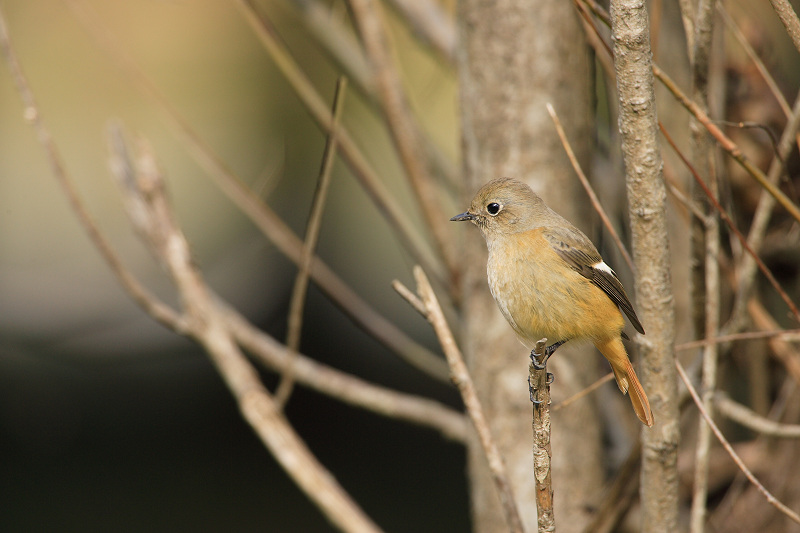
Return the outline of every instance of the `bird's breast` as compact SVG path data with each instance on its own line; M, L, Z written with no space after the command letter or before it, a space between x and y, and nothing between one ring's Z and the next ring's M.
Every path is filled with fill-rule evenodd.
M620 312L603 291L566 264L555 252L538 229L497 238L488 244L489 254L487 266L487 277L490 290L499 308L522 342L531 349L540 338L547 338L549 343L585 337L606 336L605 332L594 331L597 313L603 314L616 321L619 314L620 331L622 326L622 318Z

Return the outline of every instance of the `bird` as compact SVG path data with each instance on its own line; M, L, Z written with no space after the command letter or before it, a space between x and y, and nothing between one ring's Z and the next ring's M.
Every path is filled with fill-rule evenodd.
M486 183L475 195L467 211L452 217L450 221L470 221L480 229L488 249L487 274L489 288L496 303L518 338L531 352L531 359L540 368L558 347L570 340L589 340L609 362L621 393L629 395L634 411L642 423L652 428L654 420L647 396L636 374L623 343L624 313L637 332L644 334L644 329L617 275L603 260L596 248L585 234L551 208L524 182L510 178L497 178ZM533 348L542 337L555 342L547 347L538 364Z

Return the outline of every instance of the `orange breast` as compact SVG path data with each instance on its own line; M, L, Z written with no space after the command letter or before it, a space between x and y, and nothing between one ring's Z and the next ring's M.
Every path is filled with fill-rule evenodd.
M549 343L582 338L601 339L619 336L624 324L622 314L605 292L566 264L556 253L542 234L542 228L494 238L489 245L489 256L487 271L490 290L501 311L523 343L530 348L541 338L546 337Z

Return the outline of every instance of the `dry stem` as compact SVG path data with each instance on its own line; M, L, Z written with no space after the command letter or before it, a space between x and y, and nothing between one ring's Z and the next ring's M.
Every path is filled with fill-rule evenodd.
M274 211L245 185L220 159L189 126L155 85L116 43L112 35L104 29L88 6L77 0L67 0L68 4L95 38L100 48L114 59L116 64L157 107L177 136L187 147L190 153L206 171L220 189L284 255L295 263L299 263L303 246L302 242ZM448 381L448 372L445 364L428 350L414 341L360 297L319 258L315 256L310 276L328 296L338 304L355 323L410 364L439 380ZM383 215L389 219L392 227L398 230L400 239L407 244L412 254L425 254L421 238L416 232L402 233L408 224L408 217L404 215L346 131L340 130L338 138L340 151ZM267 49L275 55L276 64L285 70L285 74L314 118L326 132L330 132L332 116L328 107L273 34L263 27L257 14L248 12ZM420 258L421 264L439 264L430 259Z
M422 268L415 265L414 274L417 285L417 297L397 280L392 284L404 298L408 299L412 306L423 314L433 327L447 359L451 372L451 378L458 388L467 411L478 435L502 504L509 531L522 533L523 528L510 483L506 474L503 460L491 434L485 415L467 367L443 314L437 298Z
M716 392L712 398L717 409L721 414L745 427L765 436L783 438L800 438L800 425L794 424L782 424L769 419L760 415L754 411L732 400L725 393Z
M303 316L311 266L320 231L323 210L327 197L337 145L337 129L341 117L347 84L346 78L341 77L338 81L335 93L332 113L333 117L332 128L328 137L318 180L307 225L305 238L298 271L290 300L287 339L286 344L290 352L294 354L298 351L301 337ZM291 357L284 370L281 381L276 391L276 401L280 407L284 407L293 390L294 374L292 361L295 357Z
M532 360L529 366L529 379L533 409L532 425L533 429L533 469L536 491L538 533L555 532L555 520L553 508L552 461L550 402L550 384L547 377L546 362L537 369ZM547 339L540 339L533 350L538 359L542 359L546 345Z
M764 496L768 502L793 521L800 524L800 516L781 502L766 489L746 466L716 425L706 411L701 400L681 364L676 359L675 363L678 373L688 390L702 416L722 445L746 477Z
M559 118L551 104L547 102L546 106L556 128L557 133L561 141L567 155L596 212L597 212L621 254L631 270L634 271L634 265L631 257L602 206L589 181L581 168L567 137Z
M454 278L456 271L456 252L450 228L446 223L449 217L445 215L439 192L436 188L425 160L420 127L413 115L392 53L388 30L378 0L350 0L349 4L357 27L360 34L376 80L377 93L388 128L406 175L414 190L424 217L442 255L448 271Z

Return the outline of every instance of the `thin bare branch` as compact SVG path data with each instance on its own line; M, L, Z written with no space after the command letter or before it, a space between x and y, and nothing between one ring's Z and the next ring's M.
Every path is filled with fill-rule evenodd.
M750 299L755 281L757 263L754 257L746 254L742 256L737 270L738 280L736 291L736 296L731 317L725 327L727 332L735 332L742 328L745 323L748 303ZM779 158L774 158L768 170L768 178L772 184L777 184L785 169L781 161L786 161L795 146L797 134L800 129L800 92L793 103L792 113L781 135L778 147ZM747 241L749 246L754 250L760 250L775 204L775 199L763 190L751 222Z
M427 320L428 312L424 303L420 300L418 296L409 289L398 280L393 280L392 285L393 289L402 297L419 313Z
M791 117L791 110L786 99L777 84L775 80L753 48L747 40L736 21L731 17L723 2L717 1L716 7L724 23L755 66L762 78L780 106L787 118Z
M604 376L598 379L592 384L570 397L559 402L552 407L552 411L556 411L566 407L579 400L587 396L596 390L601 386L606 383L613 380L614 376L611 371Z
M796 220L800 221L800 209L759 169L750 162L735 143L721 131L705 112L700 109L659 66L652 62L653 74L673 95L703 126L716 140L721 147L752 177ZM607 24L610 20L609 16L601 6L591 0L581 0L588 5L597 16Z
M796 49L800 52L800 21L791 4L788 0L769 0L773 7L773 8L783 24L793 43Z
M716 392L713 398L716 407L721 414L747 428L759 434L771 437L784 438L800 438L800 425L794 424L782 424L769 419L760 415L754 411L739 403L734 401L722 392Z
M708 187L689 161L682 154L663 125L659 124L661 131L665 138L690 171L696 182L704 192L706 196L730 230L737 238L752 259L782 299L787 305L796 318L800 321L800 311L766 265L763 262L744 236L738 229L723 207L719 203L712 191ZM717 255L714 255L714 260L716 261Z
M551 104L547 102L546 107L554 123L556 130L568 157L592 204L615 243L618 249L632 272L635 272L633 261L605 211L587 178L583 172L567 138L560 120Z
M458 388L470 418L477 432L502 504L509 531L519 533L524 530L510 483L506 474L504 463L490 431L489 426L466 364L443 314L437 298L422 268L415 265L414 272L419 300L424 306L426 318L432 325L450 366L452 379ZM398 291L402 294L412 292L407 289ZM394 285L401 285L398 281Z
M330 10L334 6L315 0L283 0L279 2L295 13L307 32L318 42L323 53L333 60L336 64L354 84L356 88L370 98L374 95L375 85L367 60L357 40L348 26Z
M800 516L790 509L771 494L759 481L747 467L735 451L706 411L698 394L680 362L676 360L675 364L679 375L686 386L689 392L702 416L710 427L719 441L749 481L763 494L766 500L783 514L796 523L800 523Z
M222 191L286 257L299 265L303 243L274 211L246 186L216 155L190 127L158 89L116 43L113 38L97 20L90 8L78 0L65 0L101 47L158 108L168 124ZM380 314L358 295L316 255L311 268L311 277L329 297L337 303L353 321L411 365L442 381L448 381L448 371L444 361L410 338L395 325ZM364 158L343 130L337 137L341 151L346 158L366 164ZM317 93L313 92L310 97L314 103L307 103L312 112L320 111L323 129L330 132L331 113ZM288 55L268 32L264 39L275 47L279 58L289 61ZM375 197L391 197L373 173L370 183L375 185ZM399 207L384 207L399 214ZM404 226L408 218L403 214L400 224ZM354 165L363 170L369 167ZM420 248L409 245L411 250ZM419 259L425 265L425 259Z
M302 328L303 316L311 266L318 241L324 207L331 178L331 173L335 159L337 142L337 130L342 113L347 84L346 78L341 77L338 81L334 97L332 130L328 136L316 188L306 229L305 239L298 270L290 301L288 319L287 346L291 353L295 353L299 350ZM276 403L282 410L291 395L294 382L292 361L295 357L290 357L290 361L283 370L282 378L275 394Z
M712 343L720 344L733 342L737 341L775 338L785 340L795 340L800 333L800 329L788 330L758 331L724 335L682 343L675 346L675 351L686 351L701 348L707 344Z
M355 23L360 34L376 80L378 96L385 119L396 149L421 208L423 215L441 253L448 271L453 278L456 271L456 254L455 243L448 222L449 218L443 210L442 197L428 169L419 126L411 110L396 63L392 55L390 38L378 0L349 0Z
M460 442L465 442L469 431L468 422L464 415L435 401L381 387L298 354L294 362L294 375L297 383L342 402L381 415L432 429L447 438ZM220 308L236 341L245 349L270 369L278 371L286 366L289 357L287 347L251 324L237 311L221 303Z
M323 53L327 54L372 104L376 104L376 84L361 45L351 32L349 27L330 12L334 6L315 0L283 0L284 5L295 12L309 34L317 40ZM406 21L423 41L432 45L434 51L452 39L448 35L454 25L451 17L434 2L406 2L402 0L395 0ZM424 146L429 154L431 164L437 173L436 177L443 177L451 187L456 183L457 170L452 158L446 155L438 144L432 141L426 131L422 129L421 133L425 138ZM454 42L447 45L454 49ZM406 13L405 8L412 10ZM445 58L446 63L452 62Z
M800 351L794 346L778 337L771 337L769 341L771 352L783 364L787 371L798 384L800 384ZM752 297L748 304L747 309L749 315L756 327L768 331L781 331L780 327L759 301Z
M726 135L714 123L700 108L683 93L675 82L662 70L657 65L653 64L653 73L673 95L703 126L717 141L720 147L742 166L747 173L756 180L761 187L767 192L796 220L800 223L800 209L759 169L744 155L738 146Z
M691 224L692 266L692 311L695 316L695 331L708 338L718 335L720 316L720 268L719 264L720 242L719 218L711 213L702 220L693 219ZM709 77L711 72L714 14L714 0L698 0L693 15L694 36L690 56L693 102L704 112L709 113ZM718 195L715 154L714 146L707 132L697 125L697 120L693 116L690 126L690 143L692 151L692 172L695 177L692 199L701 207L704 194L714 198ZM690 532L703 533L707 515L708 477L711 445L712 441L708 426L699 421L695 456L694 483L690 520ZM702 369L702 397L706 411L713 417L713 404L711 399L717 383L718 345L713 342L703 346Z
M380 179L378 174L370 165L367 160L345 128L340 126L337 137L341 154L359 182L402 241L414 258L432 272L439 281L445 279L445 270L420 233L413 225L406 209L402 208ZM258 9L251 0L240 0L236 3L241 7L246 19L270 56L297 94L315 121L326 133L330 133L332 124L332 116L328 106L286 48L266 15Z
M281 413L273 398L262 384L256 370L248 361L237 345L224 317L215 304L213 296L192 259L188 243L176 222L167 198L165 185L152 153L146 145L142 145L134 189L127 187L126 192L140 196L137 205L143 209L135 214L139 221L147 220L148 233L145 242L163 262L179 292L188 320L188 334L204 347L237 401L242 414L287 473L332 523L343 531L371 533L381 531L314 456Z

